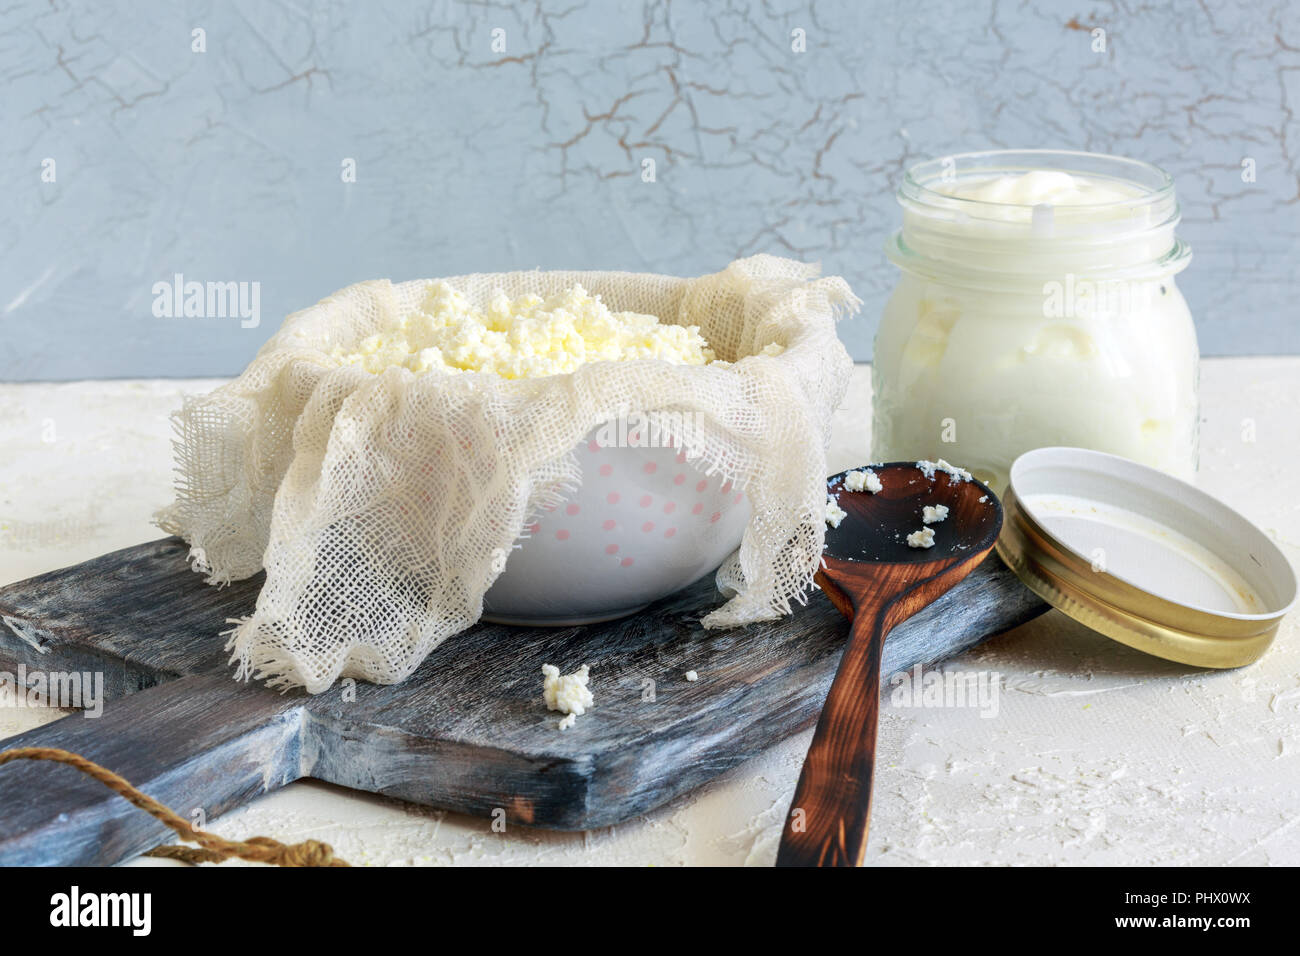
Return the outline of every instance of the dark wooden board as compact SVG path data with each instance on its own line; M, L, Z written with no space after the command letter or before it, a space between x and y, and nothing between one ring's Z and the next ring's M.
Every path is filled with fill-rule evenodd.
M200 807L209 818L303 776L448 809L486 815L501 807L512 822L561 829L586 829L616 824L688 791L815 721L834 673L848 625L820 592L787 619L725 631L706 631L697 622L720 600L709 577L627 619L589 626L540 629L481 624L450 639L399 686L341 685L321 694L282 693L232 680L219 632L254 606L261 576L220 589L208 586L185 564L186 544L172 537L113 553L0 589L0 670L102 672L108 703L98 719L74 714L3 742L0 747L49 746L71 749L107 766L185 815ZM0 864L110 864L126 859L168 838L161 825L69 767L21 762L0 767ZM884 657L883 675L950 656L1041 613L1046 607L993 557L967 580L890 635ZM590 663L596 707L563 733L540 699L542 663L568 670ZM683 680L688 669L700 672L697 683Z

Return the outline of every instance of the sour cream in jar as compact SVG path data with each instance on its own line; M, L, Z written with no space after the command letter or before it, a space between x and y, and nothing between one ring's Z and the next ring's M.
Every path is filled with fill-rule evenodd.
M1191 480L1196 470L1198 349L1191 315L1173 279L1190 260L1190 250L1173 234L1180 217L1171 178L1155 166L1118 157L1055 151L998 151L954 156L911 168L897 196L904 210L902 228L886 245L886 252L902 272L884 311L874 351L873 460L958 460L1001 493L1010 464L1022 452L1049 445L1080 446L1118 454Z

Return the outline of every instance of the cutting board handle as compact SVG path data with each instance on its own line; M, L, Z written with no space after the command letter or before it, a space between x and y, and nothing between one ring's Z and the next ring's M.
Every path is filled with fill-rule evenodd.
M200 827L232 808L301 777L302 695L285 695L235 681L225 674L188 676L107 703L101 717L93 718L77 713L2 742L0 748L55 747L77 753L103 765ZM70 767L46 761L21 761L0 768L0 865L91 865L128 858L175 837L167 827L97 782ZM141 727L153 729L143 745Z

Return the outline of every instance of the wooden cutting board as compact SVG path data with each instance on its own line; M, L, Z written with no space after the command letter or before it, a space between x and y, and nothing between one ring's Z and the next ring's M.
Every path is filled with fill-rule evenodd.
M252 798L304 777L481 816L501 807L513 822L557 829L587 829L616 824L690 790L815 721L832 679L848 625L820 592L788 619L726 631L705 631L697 622L719 599L710 577L630 618L596 625L543 629L481 624L446 641L400 686L340 685L315 697L233 681L218 632L253 608L262 576L218 590L187 568L185 543L167 537L0 589L0 672L100 672L107 702L97 719L75 714L5 741L0 747L64 747L109 767L185 816L202 807L208 821ZM48 763L21 762L0 767L0 864L111 864L131 857L171 837L159 823L72 769ZM889 636L882 674L940 660L1037 615L1047 608L993 557L964 582ZM543 662L568 670L590 663L596 706L565 733L540 699Z

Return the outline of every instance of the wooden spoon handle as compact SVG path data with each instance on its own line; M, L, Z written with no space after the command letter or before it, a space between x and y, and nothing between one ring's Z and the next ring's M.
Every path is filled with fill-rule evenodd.
M776 866L859 866L863 858L867 841L879 709L881 656L887 630L884 626L885 609L864 607L854 618L849 639L806 756L779 847Z

